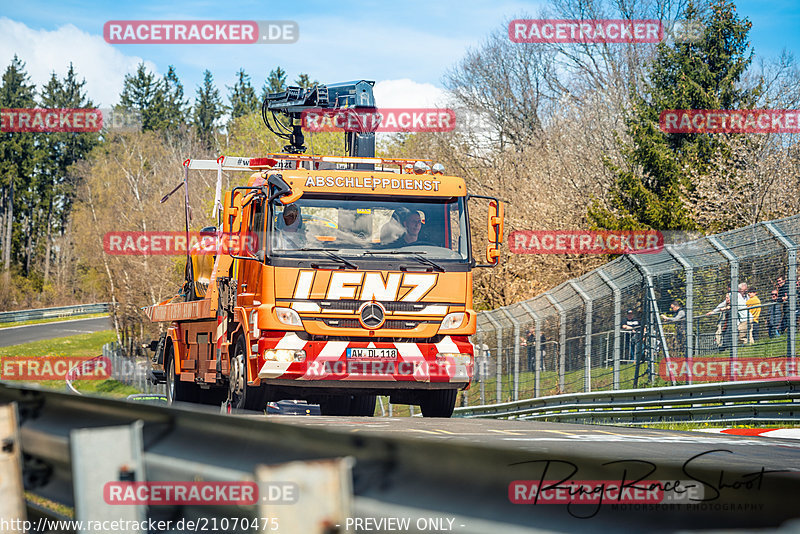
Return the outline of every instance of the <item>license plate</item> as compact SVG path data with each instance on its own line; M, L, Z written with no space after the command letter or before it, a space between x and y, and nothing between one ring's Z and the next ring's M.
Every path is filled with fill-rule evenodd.
M387 359L397 359L397 349L393 348L346 348L346 357L349 359L363 359L367 360L380 359L386 360Z

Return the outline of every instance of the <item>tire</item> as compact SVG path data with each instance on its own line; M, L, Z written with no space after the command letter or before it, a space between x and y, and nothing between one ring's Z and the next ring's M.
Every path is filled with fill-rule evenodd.
M377 395L353 395L349 412L353 416L372 417L374 414L376 409Z
M338 396L333 396L329 397L320 403L320 409L321 415L334 416L344 416L351 415L352 396L348 395L340 395Z
M234 346L234 353L230 363L230 372L228 397L229 401L229 407L232 409L240 409L258 411L264 411L266 405L267 391L265 384L256 387L247 385L246 349L244 335L238 336Z
M447 418L451 417L456 403L457 393L457 389L447 389L443 390L436 390L427 392L420 405L422 413L424 417L432 417Z
M176 373L174 350L173 346L170 342L166 347L164 360L166 365L166 392L168 404L176 402L186 402L193 403L198 401L199 392L199 388L196 384L187 382L181 382Z

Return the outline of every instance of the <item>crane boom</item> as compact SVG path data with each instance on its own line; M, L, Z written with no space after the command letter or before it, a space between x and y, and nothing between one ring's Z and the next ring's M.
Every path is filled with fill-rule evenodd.
M283 149L289 153L297 154L305 152L306 148L302 127L302 113L311 109L336 110L352 109L358 111L375 110L375 101L373 91L374 81L358 80L326 85L319 85L309 88L290 86L286 90L268 94L262 105L262 118L269 129L276 135L290 142ZM346 136L346 155L350 157L375 157L375 131L347 131ZM369 166L360 163L357 168L368 171ZM288 118L288 124L280 120L279 115ZM274 125L270 123L269 114L273 117Z

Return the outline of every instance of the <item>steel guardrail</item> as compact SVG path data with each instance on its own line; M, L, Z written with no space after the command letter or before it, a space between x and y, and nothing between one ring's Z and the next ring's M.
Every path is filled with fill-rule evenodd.
M44 308L14 311L0 312L0 324L6 323L49 318L60 318L108 312L110 308L110 303L95 303L70 306Z
M346 459L348 484L337 491L309 479L301 490L318 494L303 506L202 506L189 504L143 507L141 518L251 518L278 513L283 524L315 514L315 508L351 493L351 517L370 518L392 517L453 518L457 527L449 529L464 534L499 532L517 534L547 531L570 532L590 527L593 532L618 531L620 526L637 531L650 530L655 521L665 530L684 530L742 523L742 518L712 508L680 513L609 509L588 523L563 506L516 505L510 502L510 481L525 476L518 466L552 456L573 462L587 480L609 480L609 466L616 458L616 449L567 448L562 445L540 445L533 449L513 446L513 440L491 445L478 440L434 438L430 429L414 435L355 433L352 428L331 428L322 420L315 426L288 424L286 419L221 415L214 408L147 405L100 397L78 396L52 390L0 383L0 404L17 406L19 443L22 454L22 475L26 491L77 511L92 505L95 515L103 511L103 483L125 480L168 481L238 481L259 479L261 470L292 466L298 478L321 463ZM726 506L764 506L764 512L747 518L749 525L776 525L796 516L797 477L775 470L760 491L735 491ZM691 472L696 480L714 480L722 468L731 481L752 475L753 462L733 463L722 461L697 463ZM685 480L685 458L658 458L660 480ZM281 528L278 532L329 534L348 532L345 528L315 524L315 528ZM702 436L703 443L748 449L748 440ZM28 501L28 517L58 518L64 515ZM101 439L110 430L140 436L132 441ZM581 431L582 427L564 425L544 432ZM16 438L5 439L3 450L16 450ZM129 508L117 507L110 512L117 517ZM133 462L125 457L132 450L139 451ZM429 528L403 532L440 532ZM358 419L358 426L375 421ZM509 429L509 438L520 436ZM391 425L392 419L377 422ZM441 419L441 428L450 423Z
M455 408L454 417L525 419L596 424L626 424L732 422L800 422L800 380L757 381L719 382L708 384L591 392L550 396L496 404Z

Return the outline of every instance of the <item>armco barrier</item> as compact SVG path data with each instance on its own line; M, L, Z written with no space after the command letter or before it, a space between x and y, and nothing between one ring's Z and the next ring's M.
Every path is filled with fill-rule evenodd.
M110 307L110 303L95 303L60 307L44 308L27 310L0 312L0 324L4 323L51 318L59 318L109 312Z
M458 532L462 534L599 531L652 531L655 524L661 532L717 529L775 527L797 517L798 467L800 451L789 444L778 447L747 438L632 429L592 434L586 427L516 424L512 422L466 421L384 420L386 431L367 431L363 420L320 418L316 425L300 424L291 418L238 417L219 414L217 408L160 406L0 384L0 439L3 443L0 473L7 484L0 510L3 518L20 517L19 508L26 507L28 521L64 519L64 510L74 509L74 520L133 521L124 532L147 533L147 520L204 521L210 531L215 523L224 532L251 532L255 520L267 517L274 532L325 534L368 530L353 528L354 519L371 526L392 517L395 527L402 518L412 518L412 528L370 529L387 532ZM536 477L533 463L551 459L570 463L587 481L633 480L637 477L615 463L633 458L650 458L660 481L716 481L723 472L728 485L744 486L759 469L765 470L763 486L726 490L722 500L656 508L604 506L578 510L565 504L515 504L510 497L510 482ZM295 504L263 502L249 506L188 504L149 507L144 503L116 506L105 498L104 487L141 481L154 484L235 482L300 487ZM695 461L689 476L686 462L722 448L730 451ZM113 531L85 528L59 527L57 532ZM224 528L236 519L247 520L248 528ZM481 432L501 437L496 440L475 439ZM38 497L61 506L45 508ZM22 483L32 500L24 504ZM170 532L204 529L185 526Z
M595 424L620 424L635 425L659 423L743 423L800 422L800 380L771 380L747 382L727 382L697 385L595 392L550 396L505 403L457 408L454 417L518 419Z

